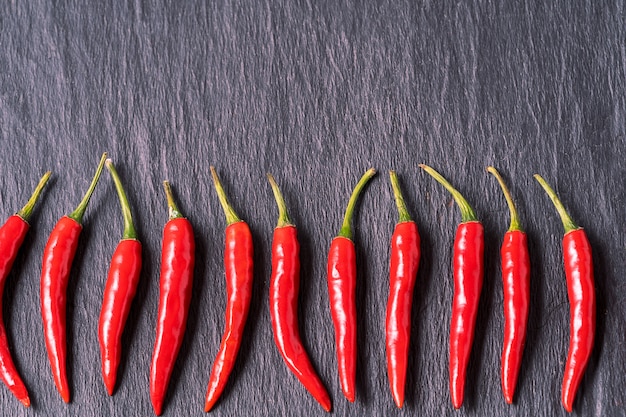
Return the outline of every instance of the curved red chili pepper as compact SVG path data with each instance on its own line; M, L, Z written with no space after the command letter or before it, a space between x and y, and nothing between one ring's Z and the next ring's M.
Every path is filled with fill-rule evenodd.
M195 256L195 243L193 230L190 222L182 216L174 201L169 182L164 181L164 186L167 197L169 210L169 220L164 228L163 235L160 277L160 295L156 333L156 339L152 358L150 374L150 395L153 407L156 415L161 415L163 403L173 368L184 337L192 291L193 272Z
M461 211L462 220L457 229L454 246L453 264L454 278L454 292L450 336L450 392L453 405L456 409L460 408L463 402L466 373L474 337L476 319L483 278L483 259L484 247L483 228L470 205L458 191L452 187L450 183L432 168L423 164L419 166L432 176L451 193Z
M102 307L99 320L98 333L101 357L103 379L109 395L113 395L116 382L117 371L121 356L121 340L126 321L128 317L139 279L142 263L142 245L137 239L129 204L120 179L111 161L107 159L106 164L114 181L120 202L124 221L124 229L123 236L113 254L104 291Z
M76 210L70 214L61 218L51 232L43 254L40 293L43 324L47 351L56 387L62 398L67 404L70 400L70 390L67 378L66 369L66 292L71 268L82 229L81 222L91 196L97 184L106 159L106 153L104 153L88 190Z
M399 220L395 227L391 240L390 273L390 288L386 313L386 356L387 368L391 391L394 401L398 408L402 408L403 404L411 329L411 313L414 289L420 258L420 238L416 223L411 219L402 196L397 177L395 171L390 171L390 177L399 214Z
M330 411L331 407L330 398L323 384L314 369L300 339L298 324L298 314L297 304L298 300L300 264L299 257L299 245L296 228L290 221L288 217L284 200L273 177L267 174L279 209L279 217L278 224L274 231L272 247L272 273L270 285L270 312L274 337L275 342L287 366L311 394L326 411Z
M355 300L356 278L356 257L354 244L352 240L351 222L355 205L362 190L370 179L375 175L376 171L372 168L364 174L353 191L347 206L341 230L338 235L332 240L328 256L327 273L330 307L335 331L339 377L343 393L350 403L355 401L356 355L357 350L356 341L356 305Z
M227 219L227 227L225 233L225 248L224 261L227 289L227 305L225 315L225 327L219 351L214 362L207 390L205 405L205 412L210 411L218 400L224 389L235 363L240 346L249 310L252 290L253 276L253 244L251 232L248 224L239 218L227 200L225 193L214 168L210 166L211 171L217 193Z
M509 405L513 402L515 390L524 350L529 309L530 287L530 262L526 235L521 227L515 207L510 193L498 171L493 166L486 169L495 176L501 187L509 208L511 217L511 225L505 234L501 248L501 265L503 282L505 327L501 364L501 381L504 398Z
M554 191L540 175L534 176L544 189L554 204L561 218L565 231L563 242L563 249L564 263L570 306L570 336L569 347L562 385L562 395L561 399L563 406L568 412L572 412L575 396L593 349L595 332L595 316L596 312L592 254L591 246L584 230L576 225L567 212Z
M0 378L13 394L24 406L29 407L30 403L29 395L12 359L5 330L2 311L2 296L6 281L15 259L29 228L28 222L35 204L52 172L47 171L41 179L26 205L14 215L10 216L0 230Z

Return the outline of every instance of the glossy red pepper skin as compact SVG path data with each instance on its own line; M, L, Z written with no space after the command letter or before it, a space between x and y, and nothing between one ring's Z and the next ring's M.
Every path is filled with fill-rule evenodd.
M572 412L575 396L593 349L595 332L596 304L591 247L585 232L581 227L565 234L563 241L564 264L570 305L570 339L567 360L562 385L562 403L567 412Z
M205 403L205 412L211 410L224 390L230 374L234 366L240 346L249 310L252 291L253 277L253 244L251 231L247 223L243 221L230 224L226 229L224 261L227 291L227 306L225 316L225 328L218 354L214 362L208 386Z
M363 175L352 192L346 209L341 229L338 234L331 242L327 264L327 282L329 294L330 308L335 334L338 369L338 373L342 390L347 400L351 402L355 401L356 364L357 352L357 331L356 302L355 298L357 271L355 247L352 238L352 230L351 223L358 198L369 181L376 173L375 168L370 168Z
M501 262L504 296L504 315L505 319L503 349L501 363L501 380L503 393L507 403L512 404L524 349L529 309L530 289L530 262L526 234L519 230L506 232L501 248Z
M299 245L296 228L292 225L275 228L273 237L272 250L272 273L270 285L270 309L274 340L282 357L289 368L312 395L326 411L330 411L331 407L330 397L314 369L302 344L299 333L297 307L298 302L300 265L299 256Z
M67 216L63 216L57 223L53 229L44 250L43 256L40 293L42 314L47 352L56 386L62 398L67 404L70 400L70 392L66 370L67 349L66 344L66 293L71 267L76 251L82 227L77 221Z
M121 180L111 160L106 160L105 162L116 188L124 221L124 233L113 254L105 287L98 328L98 336L100 347L102 371L103 378L108 394L113 395L122 348L122 336L139 280L142 264L142 246L137 237L128 200Z
M81 223L91 197L97 185L107 157L106 151L102 155L95 174L86 193L77 207L73 212L61 218L54 227L44 248L40 286L40 303L47 351L56 387L62 398L67 404L70 400L70 392L66 370L67 353L66 348L66 292L71 268L76 251L82 227Z
M3 296L5 284L19 250L29 229L29 220L35 205L42 191L51 175L51 171L47 171L41 178L37 186L25 206L14 215L9 217L5 223L0 229L0 378L22 404L26 407L30 407L30 399L26 388L18 372L12 359L8 343L3 317Z
M104 291L103 302L98 325L98 335L100 347L103 379L109 395L113 394L116 382L117 371L120 361L122 348L121 341L124 328L138 284L142 265L142 245L137 239L122 239L118 244L113 254Z
M190 222L181 216L168 221L164 228L163 235L160 277L160 296L156 332L156 339L152 358L150 374L150 395L154 410L156 415L161 415L164 399L179 350L183 341L191 298L195 252L195 242L193 230Z
M448 190L459 207L463 221L458 225L454 243L453 260L454 290L450 335L449 379L451 399L455 409L459 409L463 403L466 373L474 337L474 333L484 271L483 257L484 251L484 234L482 225L477 219L475 212L464 197L439 173L432 168L424 164L418 165Z
M453 405L456 409L460 408L463 402L467 367L473 342L476 319L482 285L484 268L483 261L484 245L483 228L480 222L476 221L459 223L455 238L453 260L454 282L454 293L450 334L450 392Z
M416 224L412 221L404 221L396 225L391 240L390 273L390 290L387 304L386 317L386 355L387 369L392 395L397 408L403 407L411 329L411 313L414 288L420 260L420 238Z
M569 215L556 193L550 186L538 173L533 176L538 181L551 200L561 219L565 232L563 240L563 250L564 264L570 308L570 336L569 347L562 385L561 402L567 412L572 412L576 393L591 355L593 348L595 334L596 304L591 246L584 230L577 225Z
M2 315L2 296L7 278L20 248L29 229L29 224L18 215L12 215L0 229L0 377L4 383L11 391L19 401L23 403L26 407L30 407L30 399L26 388L15 366L11 356Z
M335 332L338 366L338 372L342 389L345 396L350 402L355 402L356 356L356 303L355 299L356 283L356 256L354 244L350 239L339 236L332 240L329 252L327 270L329 295L332 315Z

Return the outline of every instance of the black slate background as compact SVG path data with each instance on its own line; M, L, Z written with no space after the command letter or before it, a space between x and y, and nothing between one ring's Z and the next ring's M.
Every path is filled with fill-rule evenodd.
M271 235L278 214L264 173L272 172L281 186L301 240L302 278L299 313L303 340L333 399L333 415L565 416L560 403L560 384L567 351L569 314L561 252L562 227L551 204L531 175L539 171L555 188L576 221L586 228L593 246L597 294L597 335L594 353L578 393L574 416L625 416L625 220L626 24L624 2L525 2L297 1L274 2L172 1L80 2L8 1L0 9L0 195L2 216L7 217L23 205L40 175L50 168L55 173L32 219L32 227L5 287L3 313L15 361L31 393L33 407L25 410L4 386L0 388L0 415L150 416L148 378L157 309L161 231L168 215L161 180L171 180L180 206L196 228L197 248L194 293L185 341L171 383L164 416L202 415L206 384L222 331L225 301L222 259L224 218L210 180L209 165L215 164L236 210L250 223L255 241L255 285L245 340L227 389L212 415L296 416L325 414L285 367L273 344L268 307ZM106 171L92 199L68 289L69 370L73 402L65 406L54 386L45 350L39 304L39 277L43 247L56 220L78 204L102 151L110 152L126 185L144 247L144 269L124 338L125 349L116 394L109 399L102 384L96 328L109 259L123 229L117 196ZM417 167L428 162L450 179L474 206L485 227L485 278L463 409L453 412L448 393L447 347L452 293L451 246L460 216L449 195ZM389 240L397 217L386 170L397 169L411 210L421 230L423 255L416 287L405 410L396 410L389 393L384 356L384 320L388 283ZM490 163L499 168L510 186L528 233L532 262L532 298L527 344L515 404L508 407L501 396L499 377L503 305L498 249L508 223L508 210L495 180L484 171ZM340 393L325 278L326 250L339 227L349 191L370 165L381 170L363 195L354 224L359 277L357 290L359 345L356 404L349 404Z

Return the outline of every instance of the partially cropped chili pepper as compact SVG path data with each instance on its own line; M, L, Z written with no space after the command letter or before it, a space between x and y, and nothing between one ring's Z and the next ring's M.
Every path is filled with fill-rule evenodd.
M335 332L339 378L344 396L351 402L355 401L356 358L357 354L356 337L356 304L355 300L356 280L356 257L355 248L352 238L351 220L356 203L361 192L370 179L375 175L376 171L372 168L363 175L353 191L348 203L340 232L332 241L329 251L327 267L327 275L330 306Z
M56 387L62 398L67 404L70 400L70 391L66 371L66 310L67 288L71 268L82 229L82 220L92 194L97 184L105 162L107 153L104 153L89 187L78 207L70 214L61 218L52 230L44 250L43 256L40 289L41 306L46 346Z
M102 307L99 320L98 333L100 347L103 379L109 395L113 395L116 382L117 371L121 356L121 340L126 321L128 317L139 279L142 263L142 246L137 237L128 200L120 179L111 160L107 160L106 165L113 179L121 205L124 222L123 236L113 254L104 291Z
M296 228L289 219L283 197L273 177L267 174L279 209L279 216L277 226L274 231L272 247L272 273L270 285L270 312L275 342L287 366L326 411L330 411L331 407L330 398L324 386L313 367L301 341L299 333L297 307L300 275L299 245Z
M535 179L540 183L552 201L562 221L565 231L563 246L564 265L570 305L570 337L568 354L563 379L561 400L563 406L568 412L572 412L575 396L593 349L596 324L595 320L596 308L592 255L592 250L585 231L574 223L554 191L540 175L534 175Z
M463 402L466 373L474 337L475 325L483 279L483 259L484 247L483 228L470 205L460 193L444 178L436 171L430 167L423 164L419 166L432 176L449 191L459 207L461 212L462 220L457 229L454 246L453 264L454 276L454 293L450 337L450 392L453 405L456 409L460 408Z
M486 169L496 177L501 187L510 211L511 220L509 228L504 237L500 252L504 297L504 315L505 321L503 346L501 364L501 381L503 393L507 403L512 404L524 349L529 308L530 288L530 262L526 235L521 226L516 209L509 191L501 176L495 168L490 166Z
M175 203L169 182L164 180L164 187L167 198L169 213L169 219L164 228L163 235L160 278L160 296L156 332L156 338L150 372L150 395L154 410L156 415L161 415L163 403L177 356L183 341L191 298L195 255L195 242L193 230L191 224L181 213Z
M390 274L390 287L386 315L386 356L387 368L391 391L394 401L398 408L402 408L403 404L411 329L411 313L414 289L420 258L420 238L417 226L410 216L403 198L397 176L394 171L390 171L390 178L399 215L399 219L391 239Z
M205 412L210 411L218 400L224 389L235 363L240 346L249 310L252 290L253 276L253 244L251 232L247 223L239 218L227 199L214 167L210 166L211 172L216 190L227 220L227 227L225 233L225 249L224 262L227 290L227 303L225 317L225 327L219 351L214 362L208 386L205 403Z
M28 230L30 217L41 192L49 179L51 172L49 171L44 174L27 203L21 210L8 218L4 225L0 229L0 377L5 384L19 401L26 407L30 407L30 399L26 388L16 368L11 356L2 315L2 296L7 278Z

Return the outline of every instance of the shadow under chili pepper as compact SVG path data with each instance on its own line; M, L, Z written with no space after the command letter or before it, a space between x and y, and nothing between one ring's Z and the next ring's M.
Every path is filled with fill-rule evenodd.
M102 209L101 208L107 198L92 198L89 210L82 223L82 228L78 240L78 244L68 279L66 294L66 312L65 323L67 354L66 366L67 372L67 377L70 393L70 403L74 401L78 385L74 383L74 368L80 369L78 361L82 357L77 354L76 343L85 343L85 337L81 335L80 329L86 327L91 328L86 322L89 320L90 314L86 314L83 321L76 322L76 307L85 309L85 306L76 306L76 293L79 287L85 288L89 283L81 284L81 280L85 278L86 271L93 271L93 268L89 267L84 269L86 260L88 266L90 263L89 258L90 246L95 243L91 239L97 239L97 233L93 234L94 219ZM93 335L93 346L99 345L95 332ZM97 308L92 311L94 317L98 317L100 310ZM76 330L77 338L73 338Z
M360 210L368 190L376 180L374 176L364 187L361 193L363 197L359 198L354 209L352 222L353 226L353 243L355 248L356 266L357 264L356 277L356 287L355 294L357 343L355 388L357 401L367 407L371 403L369 400L371 396L369 393L376 392L376 387L373 387L368 384L370 380L366 375L372 367L368 360L371 360L371 355L368 354L368 345L371 345L371 338L368 334L367 330L368 326L368 316L367 312L371 310L371 305L368 305L368 294L370 290L369 285L371 275L367 258L367 252L363 246L362 227L359 227L361 217ZM386 307L386 300L379 303ZM384 340L383 342L383 358L384 356Z
M404 408L413 409L419 404L424 402L419 400L423 393L423 387L427 387L427 383L420 383L418 377L426 367L420 357L420 349L423 347L422 342L430 344L422 337L422 333L428 329L428 325L424 321L424 313L427 309L429 300L431 300L432 267L433 251L433 242L430 235L426 231L425 227L415 219L420 235L420 261L414 289L412 309L411 312L411 329L405 389L405 397ZM409 205L409 207L418 207L415 205ZM414 211L410 213L416 217Z
M543 279L545 278L542 272L544 270L543 259L540 255L542 252L537 235L530 226L525 230L529 252L530 266L530 286L529 309L526 336L526 340L513 401L516 404L520 395L528 396L527 387L532 388L532 381L530 377L533 375L534 371L533 363L538 351L537 347L540 346L541 338L542 321L545 317L545 295L542 289L544 285ZM523 199L517 199L517 206L519 207L523 204ZM525 210L523 206L520 210Z
M314 335L327 326L323 323L324 318L320 315L315 316L313 313L324 311L326 304L321 305L312 299L314 286L319 289L322 294L325 287L324 275L315 273L314 264L323 264L322 259L316 260L314 253L314 246L311 242L310 236L304 227L298 227L298 239L300 246L300 283L298 301L298 322L301 341L315 370L320 378L324 386L328 389L330 377L327 373L321 361L323 354L320 350L324 343ZM299 219L299 214L294 206L292 218L296 225L303 223Z
M357 227L353 232L355 237L354 241L357 269L357 281L355 293L355 301L357 314L356 318L357 344L356 373L355 385L357 401L367 407L370 403L369 398L371 397L370 393L375 392L375 388L369 385L370 380L367 376L368 370L372 368L371 363L371 355L367 353L368 339L370 343L372 338L367 336L368 320L367 314L359 313L368 311L368 292L370 291L369 278L371 274L364 256L366 252L364 247L361 243L360 233ZM358 212L353 220L355 225L357 223ZM382 353L384 356L384 340L383 347ZM385 305L382 301L380 304Z
M610 252L604 243L608 240L600 238L594 230L589 229L585 229L592 251L592 255L594 274L594 283L596 295L596 326L593 349L582 380L578 388L574 404L574 411L579 410L581 402L585 399L590 399L590 396L585 392L592 391L593 381L595 380L599 362L604 346L604 338L606 330L607 314L606 283L610 281L606 279L606 269L607 261L604 254Z
M465 395L463 407L474 411L479 403L478 392L479 383L482 378L480 376L486 374L485 365L490 360L484 356L490 354L485 344L494 312L493 305L495 279L501 279L498 266L500 262L500 247L502 240L501 234L495 232L496 227L487 220L482 222L484 230L484 269L483 281L476 320L474 339L467 370ZM490 383L491 378L483 378ZM497 374L499 377L499 365Z
M102 205L102 199L93 200L86 220L82 223L83 227L81 231L76 252L72 264L68 280L66 295L66 342L67 356L66 363L67 377L70 393L70 404L76 397L77 384L73 382L74 369L82 369L79 361L82 356L76 353L84 350L75 344L83 345L90 342L81 333L80 328L93 328L87 322L91 317L97 317L100 308L96 307L89 314L85 314L82 320L77 320L77 311L84 310L85 306L76 306L77 291L79 287L84 288L91 286L88 282L81 282L92 268L85 268L85 260L88 260L92 251L89 242L98 237L98 233L93 233L94 218ZM93 344L97 347L97 340L96 333L93 333Z

